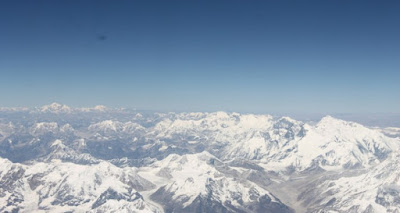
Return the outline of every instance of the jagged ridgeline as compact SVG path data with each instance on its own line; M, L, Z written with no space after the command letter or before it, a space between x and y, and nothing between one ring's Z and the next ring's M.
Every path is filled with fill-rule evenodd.
M219 112L211 113L160 113L122 109L113 109L102 106L91 108L74 108L54 103L40 108L0 108L0 212L400 212L400 128L383 129L366 127L360 124L341 120L327 116L316 122L302 122L287 117Z

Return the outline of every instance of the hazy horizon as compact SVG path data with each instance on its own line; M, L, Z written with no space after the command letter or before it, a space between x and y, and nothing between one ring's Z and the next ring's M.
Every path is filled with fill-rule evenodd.
M3 110L8 109L29 108L28 109L40 109L44 107L48 107L54 104L60 107L66 106L67 107L71 107L71 109L95 109L95 107L104 107L110 109L119 109L134 110L141 113L193 113L208 113L221 112L247 114L267 115L271 115L277 117L283 117L287 116L294 119L306 122L309 121L313 122L317 122L321 119L326 116L332 116L339 119L356 122L370 127L400 127L400 113L381 113L377 112L373 113L365 113L361 112L357 113L335 112L326 113L314 112L283 112L261 111L240 111L218 110L199 110L195 111L173 110L158 110L140 109L128 107L110 107L102 104L94 106L73 106L66 104L57 102L53 102L45 105L39 106L34 106L28 107L24 106L10 107L0 106L0 113L3 107Z

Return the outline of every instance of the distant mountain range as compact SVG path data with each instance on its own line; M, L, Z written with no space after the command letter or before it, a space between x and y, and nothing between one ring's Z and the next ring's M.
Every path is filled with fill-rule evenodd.
M146 112L127 109L116 109L99 106L91 108L74 108L56 103L36 108L0 108L0 212L400 212L400 128L367 127L358 123L341 120L327 115L317 122L298 121L288 117L220 112L206 113L164 113Z

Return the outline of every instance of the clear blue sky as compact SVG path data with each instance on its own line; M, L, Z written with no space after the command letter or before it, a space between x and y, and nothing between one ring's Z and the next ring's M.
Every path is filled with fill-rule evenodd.
M155 110L192 111L206 111L223 110L245 112L317 112L321 113L344 112L400 112L400 1L343 1L339 0L313 1L248 1L241 0L185 1L155 1L151 0L125 1L81 1L69 0L33 1L0 1L0 106L37 106L56 101L73 106L88 106L100 104Z

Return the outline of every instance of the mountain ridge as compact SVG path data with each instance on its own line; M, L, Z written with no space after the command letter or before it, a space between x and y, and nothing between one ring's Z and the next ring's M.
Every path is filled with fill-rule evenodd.
M72 211L76 212L93 211L194 212L209 212L211 207L220 212L281 212L358 211L397 212L398 187L397 174L390 171L396 169L400 147L400 138L386 134L397 129L369 128L357 123L326 116L318 122L299 121L286 116L278 117L269 115L220 112L172 113L147 113L100 107L95 110L82 110L59 104L52 104L41 110L2 112L4 116L0 120L0 205L0 211ZM318 199L318 194L322 194L324 199ZM356 193L366 193L364 197ZM26 196L32 197L28 203ZM350 196L345 196L346 189Z

